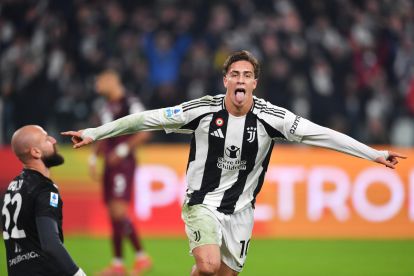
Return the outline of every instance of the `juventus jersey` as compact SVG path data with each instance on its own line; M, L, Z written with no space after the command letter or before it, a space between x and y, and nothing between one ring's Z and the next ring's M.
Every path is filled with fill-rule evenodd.
M285 109L270 105L263 100L254 98L254 104L249 112L245 116L235 117L227 112L224 102L224 94L214 97L207 97L185 103L180 106L164 110L164 117L181 119L183 123L171 128L166 127L167 132L186 132L193 133L188 162L187 175L189 205L202 204L217 208L217 210L226 214L230 214L254 203L256 197L262 186L274 143L274 139L286 139L294 141L300 141L300 136L295 135L295 131L290 131L296 119L297 123L301 119Z
M388 153L377 151L345 135L327 128L322 127L296 115L289 111L253 96L253 104L249 112L245 116L237 117L230 114L225 107L225 95L207 96L172 107L148 111L128 116L96 128L83 130L82 137L90 137L95 140L146 130L164 129L167 133L172 132L193 134L187 168L187 178L189 205L204 204L214 208L226 214L231 214L255 203L255 199L261 188L275 141L281 139L330 148L363 158L373 160L380 156L387 157Z
M3 238L5 243L7 260L8 275L67 275L61 271L56 261L48 255L42 251L35 221L36 217L46 216L56 220L58 227L60 240L63 242L62 222L62 207L63 203L60 197L58 189L51 180L34 170L24 169L21 174L14 179L10 184L4 196L2 207L2 220Z

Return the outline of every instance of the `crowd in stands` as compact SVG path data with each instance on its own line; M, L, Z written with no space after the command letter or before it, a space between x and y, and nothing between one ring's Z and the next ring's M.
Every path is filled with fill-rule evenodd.
M102 102L93 90L94 76L103 69L112 68L120 72L127 91L139 96L149 109L169 106L204 95L224 93L221 68L225 58L232 51L243 49L249 50L259 58L262 68L256 95L288 109L319 124L338 130L366 143L414 146L414 2L410 0L243 0L214 1L194 0L125 0L121 1L99 0L2 0L0 4L0 92L1 144L8 144L14 130L25 124L39 124L53 134L63 130L78 129L97 125L96 114ZM159 135L159 141L180 141L174 136Z

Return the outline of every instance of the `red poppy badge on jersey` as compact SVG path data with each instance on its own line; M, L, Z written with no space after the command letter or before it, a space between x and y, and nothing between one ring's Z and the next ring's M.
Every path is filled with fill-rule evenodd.
M215 124L219 127L223 126L224 122L224 121L222 118L218 118L215 120Z

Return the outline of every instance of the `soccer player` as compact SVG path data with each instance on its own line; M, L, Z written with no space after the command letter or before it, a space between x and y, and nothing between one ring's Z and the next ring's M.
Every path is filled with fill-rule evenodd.
M146 142L149 138L149 132L144 132L131 135L118 137L99 142L94 149L94 153L89 160L89 166L92 177L96 179L96 164L97 156L102 156L105 161L103 176L103 193L104 201L108 209L112 227L112 244L114 257L110 265L99 274L103 276L110 275L122 276L127 272L123 262L122 241L125 237L129 239L135 251L135 261L132 270L132 275L137 275L151 267L151 259L144 251L136 230L129 216L128 207L132 198L134 174L136 166L136 162L134 154L136 147ZM121 82L119 75L115 71L109 70L105 70L96 77L95 84L95 91L105 99L105 104L99 111L99 116L102 123L106 123L133 113L142 112L144 108L138 98L127 94Z
M19 129L13 134L11 143L13 151L23 165L23 170L10 184L4 196L1 211L3 234L6 249L8 276L32 275L41 276L50 276L73 275L78 276L87 275L74 262L63 245L62 218L62 200L57 186L50 178L49 168L63 164L64 159L57 151L55 139L47 134L41 127L34 125L28 125Z
M103 125L97 128L90 128L79 131L69 131L61 134L71 136L76 149L93 141L145 130L163 129L167 132L178 132L192 134L187 173L187 191L182 212L182 216L186 226L186 232L190 242L190 249L196 263L191 272L191 276L202 275L237 275L244 266L253 226L253 211L256 197L262 186L274 143L279 139L283 139L315 146L325 147L379 163L394 169L398 158L406 158L400 154L389 151L378 151L336 131L320 126L285 109L253 96L259 77L259 64L255 57L247 51L238 51L229 56L223 66L223 81L226 91L225 95L208 96L171 107L134 114Z

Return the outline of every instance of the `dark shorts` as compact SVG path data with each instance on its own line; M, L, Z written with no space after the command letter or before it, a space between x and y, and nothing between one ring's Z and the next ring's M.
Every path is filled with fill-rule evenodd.
M115 166L105 166L104 171L103 187L104 195L104 200L106 204L113 199L121 199L130 202L132 198L133 189L134 175L136 164L134 160L130 160L126 159L121 162Z

